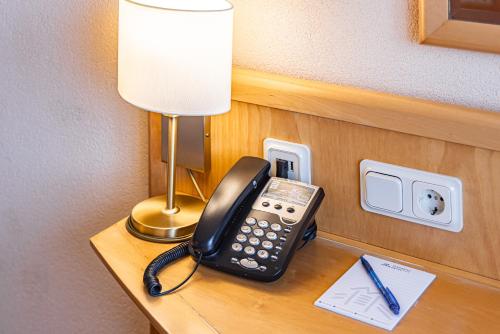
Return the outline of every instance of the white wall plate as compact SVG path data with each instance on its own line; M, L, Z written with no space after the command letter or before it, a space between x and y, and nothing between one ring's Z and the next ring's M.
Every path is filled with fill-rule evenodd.
M369 160L363 160L360 164L360 183L361 205L364 210L412 222L454 232L460 232L463 228L463 204L462 183L459 178L427 172ZM402 209L400 210L400 203L394 203L390 201L399 201L402 197ZM380 182L392 182L393 184L380 185ZM377 182L372 181L374 175L377 176ZM401 189L401 194L396 194L397 189ZM402 184L399 188L399 179Z
M295 180L310 184L311 184L312 180L311 152L309 147L307 145L288 142L271 138L265 138L263 147L264 159L268 160L271 164L271 170L270 172L272 176L276 175L276 158L287 160L294 163L293 172L289 171L289 178Z

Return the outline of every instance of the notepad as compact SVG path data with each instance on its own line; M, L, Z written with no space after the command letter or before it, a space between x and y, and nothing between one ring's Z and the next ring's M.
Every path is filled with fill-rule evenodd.
M382 295L369 276L359 260L338 280L315 302L316 306L344 315L387 330L392 330L405 315L434 280L436 275L372 256L364 255L384 285L388 286L400 305L400 314L396 315L391 311Z

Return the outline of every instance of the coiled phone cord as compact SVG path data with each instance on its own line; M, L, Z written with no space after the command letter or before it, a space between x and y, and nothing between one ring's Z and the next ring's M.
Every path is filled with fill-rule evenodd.
M171 294L185 284L193 275L196 271L202 259L202 254L200 253L195 266L191 273L179 284L168 290L162 292L162 286L157 276L160 270L171 263L179 259L189 255L189 241L186 241L163 253L154 259L147 267L144 273L143 282L149 294L154 297L158 297ZM315 222L307 228L302 239L305 242L297 249L299 250L305 246L310 241L316 238L317 230L317 226Z
M184 279L181 283L170 289L162 292L162 286L157 275L160 270L169 264L179 259L189 255L189 241L186 241L163 253L157 257L149 264L144 273L143 282L149 294L154 297L164 296L170 294L175 291L187 282L193 275L196 271L202 259L202 254L200 253L193 270L186 279Z

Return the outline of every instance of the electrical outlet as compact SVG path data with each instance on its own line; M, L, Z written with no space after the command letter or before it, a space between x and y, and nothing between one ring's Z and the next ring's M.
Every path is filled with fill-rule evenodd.
M288 164L288 168L287 175L289 179L300 181L310 184L312 182L311 167L311 152L308 146L301 144L293 143L270 138L266 138L264 141L264 158L271 163L271 176L276 176L276 171L279 159L282 164L285 160Z
M364 210L391 217L454 232L460 232L463 228L463 204L462 183L460 179L453 177L369 160L363 160L360 165L361 206Z
M452 202L450 189L446 187L418 181L413 183L412 188L413 212L417 217L441 224L450 224L452 219Z

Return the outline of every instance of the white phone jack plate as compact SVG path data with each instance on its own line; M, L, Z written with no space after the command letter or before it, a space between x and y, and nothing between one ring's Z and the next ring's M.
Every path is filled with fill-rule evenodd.
M288 142L271 138L266 138L264 141L264 159L268 160L271 164L271 176L276 176L276 171L277 159L287 160L289 162L288 173L288 178L306 183L311 184L312 180L311 165L311 153L310 148L306 145Z

